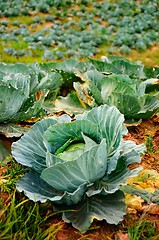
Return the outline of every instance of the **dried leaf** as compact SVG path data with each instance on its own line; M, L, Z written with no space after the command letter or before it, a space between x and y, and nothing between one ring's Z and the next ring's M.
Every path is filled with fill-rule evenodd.
M115 236L115 240L130 240L129 235L126 233L122 233L120 230Z
M128 208L134 209L142 211L143 209L143 205L141 204L145 202L144 201L140 196L130 195L132 194L126 194L125 204L126 204Z
M156 204L152 203L147 207L145 208L145 212L147 212L151 214L159 215L159 206Z

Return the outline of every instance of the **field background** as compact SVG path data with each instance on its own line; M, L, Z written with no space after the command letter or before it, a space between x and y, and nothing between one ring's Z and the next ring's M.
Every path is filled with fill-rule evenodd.
M67 58L73 58L83 60L89 57L94 57L99 59L102 55L125 55L130 59L136 61L141 60L146 66L153 66L159 64L158 35L159 30L158 21L159 17L157 0L147 1L126 1L128 0L116 1L68 0L62 1L54 0L34 1L30 0L26 1L17 0L13 1L7 1L1 0L0 21L0 56L1 60L7 63L22 62L32 62L61 61Z

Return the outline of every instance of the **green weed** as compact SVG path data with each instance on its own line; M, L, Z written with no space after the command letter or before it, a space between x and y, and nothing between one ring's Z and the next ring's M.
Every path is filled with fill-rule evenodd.
M0 239L4 240L15 239L41 240L46 239L55 239L56 234L63 228L63 223L59 221L57 223L53 223L49 220L53 216L49 212L46 207L41 207L38 203L34 203L24 198L20 199L16 191L14 193L8 196L8 198L5 202L1 200L0 205L1 210L0 213Z
M62 229L63 223L60 221L54 223L52 217L56 214L52 212L52 206L49 206L49 204L41 204L35 203L31 201L24 197L15 190L15 185L19 177L24 174L25 170L21 165L16 163L13 159L11 159L7 164L3 163L0 166L0 240L9 240L24 239L33 240L54 239L58 232ZM51 211L50 212L50 207L51 207Z
M153 137L150 133L146 138L145 142L146 144L148 154L149 153L154 153L153 144Z
M155 224L151 219L151 221L142 219L142 220L137 221L134 225L128 228L128 234L131 240L155 240L159 239L159 235L156 233Z
M0 174L0 187L1 192L4 192L11 193L15 187L15 183L21 175L22 176L25 172L25 171L23 167L19 164L15 163L15 162L11 157L7 159L8 164L5 164L5 162L0 165L0 173L2 172L2 174Z
M10 23L12 24L16 21L17 21L21 24L24 24L29 25L33 23L33 17L32 16L28 16L24 15L26 16L17 16L15 17L11 16L10 19Z

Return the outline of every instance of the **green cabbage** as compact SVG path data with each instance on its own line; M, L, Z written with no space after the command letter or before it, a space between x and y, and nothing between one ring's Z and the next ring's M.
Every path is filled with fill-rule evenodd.
M1 63L0 66L0 122L15 122L22 121L28 119L39 116L42 112L42 104L47 94L51 88L52 92L58 89L62 82L61 79L61 75L57 73L52 73L51 71L47 71L43 70L40 66L36 64L32 65L18 64L7 64Z
M103 55L102 61L90 59L93 66L89 67L83 73L79 68L74 70L75 77L79 76L77 77L84 82L74 82L73 86L75 90L75 94L74 92L65 97L59 97L55 102L55 106L54 110L58 111L62 110L70 114L79 113L102 104L106 104L110 106L116 106L121 113L124 114L126 121L132 123L141 119L146 119L150 117L158 110L159 106L159 91L158 68L147 68L139 62L133 62L123 57L115 56L104 57Z
M102 220L104 219L111 224L118 224L123 218L126 212L126 208L124 202L124 195L120 188L121 186L126 184L126 179L137 174L141 167L130 169L129 165L133 163L139 163L141 154L146 149L143 144L137 145L132 141L127 141L123 140L123 136L127 134L127 130L123 123L124 119L123 115L118 111L116 107L110 107L107 105L102 105L77 116L73 120L67 115L63 115L55 119L51 118L47 118L40 121L33 125L29 131L16 142L12 143L12 154L16 161L30 168L29 172L17 182L17 189L22 192L32 200L42 202L51 201L56 209L63 211L62 217L64 221L71 222L73 226L83 232L87 230L94 219Z

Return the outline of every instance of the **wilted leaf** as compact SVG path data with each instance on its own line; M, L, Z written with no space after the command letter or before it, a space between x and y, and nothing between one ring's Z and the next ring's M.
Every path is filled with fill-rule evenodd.
M25 133L29 130L29 126L25 125L27 126L23 126L16 124L12 123L9 123L5 124L1 124L0 127L0 132L5 135L5 136L9 138L16 137L20 137L21 135Z
M139 189L147 190L149 192L154 192L157 186L157 184L159 181L159 173L157 171L153 170L149 170L143 169L145 170L140 171L139 175L136 177L128 179L127 182L128 182L130 186L134 186L133 185Z
M147 207L145 208L145 212L156 215L159 215L159 205L152 203ZM158 197L159 197L159 196L158 195Z
M139 196L135 196L130 194L126 194L126 196L125 203L128 208L134 209L142 211L143 209L142 203L145 201Z
M119 232L115 234L115 240L131 240L129 237L128 233L122 233L120 230Z
M90 107L89 106L85 104L85 108L84 109L81 103L76 94L76 93L72 92L74 93L69 94L65 97L59 97L55 100L54 105L48 112L52 113L53 112L58 112L63 111L67 113L67 114L74 115L82 113L85 111L90 109ZM46 102L44 106L47 107Z

